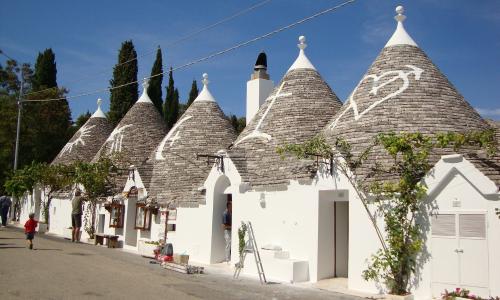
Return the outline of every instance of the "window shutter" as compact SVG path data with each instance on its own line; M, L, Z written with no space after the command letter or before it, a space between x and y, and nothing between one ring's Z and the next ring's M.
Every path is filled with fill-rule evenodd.
M485 218L485 214L459 214L459 233L460 237L465 237L484 238L486 237Z
M455 228L455 215L453 214L438 214L433 216L432 217L432 235L435 236L455 236L456 233Z

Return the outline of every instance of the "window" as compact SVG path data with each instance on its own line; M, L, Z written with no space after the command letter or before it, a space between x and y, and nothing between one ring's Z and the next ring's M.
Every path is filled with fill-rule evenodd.
M135 225L135 229L148 230L150 230L151 224L151 216L152 214L150 209L143 204L138 203L137 205L136 203L136 212Z
M124 205L120 204L111 204L110 207L110 220L109 227L112 228L123 228L124 210Z
M484 214L459 214L459 236L462 237L482 238L486 238L486 228L485 223L486 223Z

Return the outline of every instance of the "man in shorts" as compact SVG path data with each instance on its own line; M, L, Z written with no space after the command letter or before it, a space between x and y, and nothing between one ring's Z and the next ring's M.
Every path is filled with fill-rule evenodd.
M81 193L80 189L76 188L74 196L72 200L72 213L71 217L72 221L72 242L79 242L80 240L80 230L82 223L82 200Z

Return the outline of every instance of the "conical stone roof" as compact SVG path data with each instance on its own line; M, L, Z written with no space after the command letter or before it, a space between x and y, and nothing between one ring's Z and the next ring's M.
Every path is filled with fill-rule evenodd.
M94 157L113 129L100 107L102 100L98 98L98 107L95 113L87 121L73 136L63 148L52 162L53 165L58 164L69 164L78 161L89 162Z
M159 144L153 154L152 161L154 166L152 179L150 187L150 195L156 198L158 202L168 206L195 207L205 199L199 189L203 184L212 166L207 164L206 158L197 160L197 154L207 155L216 155L218 150L225 149L236 139L236 134L234 129L207 88L208 76L204 74L202 91Z
M247 126L238 138L234 145L228 153L242 177L243 182L247 182L252 190L286 190L291 180L305 181L310 182L316 171L310 168L310 162L288 157L283 160L276 152L276 147L291 143L301 143L317 134L340 108L342 104L308 59L304 52L306 46L304 37L299 37L299 56Z
M339 113L330 121L324 131L328 141L334 146L336 137L343 137L351 144L353 153L358 154L367 148L377 134L385 132L420 132L426 134L442 132L462 132L489 129L488 125L455 88L406 32L403 26L404 19L402 7L398 7L396 19L398 23L396 31L351 94ZM389 163L389 158L382 149L375 149L372 157L368 158L365 168L361 170L360 175L365 176L373 163ZM440 156L436 155L432 158L436 163ZM441 154L449 154L451 150L444 150Z
M168 131L162 117L146 93L148 84L146 80L143 84L143 93L136 103L132 106L106 140L99 151L94 158L94 161L98 160L100 156L104 155L109 156L117 154L126 164L136 166L141 173L141 178L147 189L150 181L150 171L148 171L146 162L150 154ZM118 188L122 188L128 175L126 174L116 182Z

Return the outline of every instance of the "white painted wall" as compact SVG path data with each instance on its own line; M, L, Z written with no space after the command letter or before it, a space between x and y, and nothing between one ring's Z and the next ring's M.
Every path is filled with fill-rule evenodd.
M258 111L260 107L265 101L272 91L274 87L274 82L268 79L257 78L247 82L246 120L247 124L248 124Z

